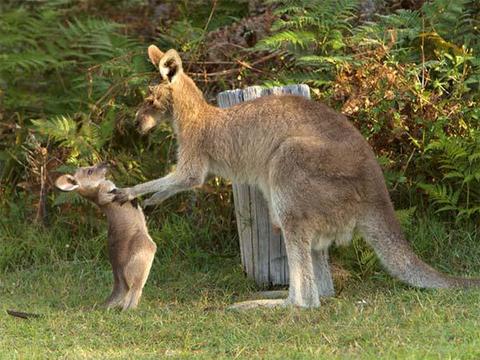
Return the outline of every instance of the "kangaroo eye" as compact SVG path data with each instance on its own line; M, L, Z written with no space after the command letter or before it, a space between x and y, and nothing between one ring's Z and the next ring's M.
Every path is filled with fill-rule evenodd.
M89 169L87 173L89 176L93 174L93 169Z

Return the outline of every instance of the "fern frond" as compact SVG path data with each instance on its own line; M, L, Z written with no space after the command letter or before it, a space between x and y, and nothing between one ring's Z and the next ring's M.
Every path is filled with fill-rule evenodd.
M76 135L77 124L73 119L68 116L59 116L48 120L32 120L32 124L34 129L39 133L46 136L50 137L56 141L66 141L68 142L74 139Z
M312 55L308 55L306 56L302 56L298 58L299 63L302 64L322 66L322 65L329 64L337 65L344 64L352 59L348 56L324 56Z
M77 205L84 205L88 203L88 200L84 198L75 192L69 192L67 193L63 192L59 192L57 196L55 196L55 199L53 203L54 206L58 206L66 204Z
M289 45L298 46L302 48L306 48L309 44L315 43L316 39L315 35L313 33L305 31L299 31L285 30L269 37L261 40L258 45L258 48L265 48L278 49L285 45Z

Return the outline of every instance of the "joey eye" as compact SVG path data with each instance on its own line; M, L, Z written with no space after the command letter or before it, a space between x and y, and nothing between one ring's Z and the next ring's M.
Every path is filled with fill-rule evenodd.
M89 169L87 173L88 177L89 176L93 174L93 169Z

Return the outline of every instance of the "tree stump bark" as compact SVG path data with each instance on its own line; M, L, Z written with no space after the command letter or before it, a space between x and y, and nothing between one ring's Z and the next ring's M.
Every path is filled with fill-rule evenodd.
M260 190L254 186L233 183L233 187L236 219L240 245L242 264L247 275L254 280L259 286L282 285L288 285L289 281L288 274L288 263L284 243L281 235L273 232L266 202ZM290 85L281 87L265 88L257 86L221 92L217 97L218 106L225 108L263 96L285 94L292 94L310 98L310 91L308 85Z

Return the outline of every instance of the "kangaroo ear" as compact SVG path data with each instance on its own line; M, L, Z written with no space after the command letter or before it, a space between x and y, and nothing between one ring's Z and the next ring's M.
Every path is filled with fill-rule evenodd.
M171 83L173 83L183 71L182 62L178 53L174 50L170 48L161 59L159 65L160 74L164 80L168 80Z
M76 189L80 186L79 185L76 179L71 175L66 174L61 176L55 181L55 185L59 190L68 192Z
M158 67L160 61L164 54L158 47L154 45L150 45L148 48L148 55L150 60L155 67Z

